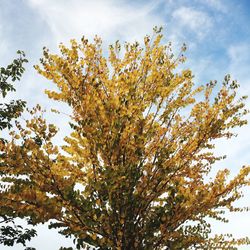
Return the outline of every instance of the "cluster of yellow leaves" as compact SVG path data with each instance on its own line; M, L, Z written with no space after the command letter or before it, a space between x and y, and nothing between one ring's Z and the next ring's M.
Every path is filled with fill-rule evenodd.
M60 45L61 55L53 55L45 48L41 66L36 66L38 72L56 84L58 92L46 90L46 94L52 99L68 103L72 108L72 135L65 137L65 144L60 151L51 141L56 132L55 125L47 125L42 116L35 116L27 122L26 127L18 126L20 132L13 135L13 140L0 146L6 155L1 161L1 171L6 176L1 180L13 184L1 194L4 205L17 213L19 217L28 217L35 223L56 219L52 227L66 228L61 232L66 235L74 235L78 240L78 244L86 243L103 248L122 249L160 249L164 247L171 249L190 249L194 246L204 250L209 246L219 249L229 249L230 246L247 243L247 239L229 240L220 237L210 238L210 226L205 220L206 216L225 221L221 213L221 208L227 208L234 212L233 202L241 197L240 188L249 184L248 176L250 168L245 166L233 180L227 182L228 170L220 171L212 182L207 182L203 179L209 172L213 163L221 159L212 153L214 139L232 136L231 129L247 122L242 118L247 112L244 108L243 98L236 99L236 90L238 85L227 76L220 89L215 93L215 83L196 87L193 82L193 76L190 70L177 71L177 66L185 60L182 55L176 58L172 53L171 44L161 44L162 35L157 33L154 37L145 36L143 48L137 43L131 44L127 43L122 51L119 41L110 47L108 59L103 55L101 39L96 37L92 44L85 38L79 43L72 39L70 48ZM200 101L195 100L203 95L204 99Z

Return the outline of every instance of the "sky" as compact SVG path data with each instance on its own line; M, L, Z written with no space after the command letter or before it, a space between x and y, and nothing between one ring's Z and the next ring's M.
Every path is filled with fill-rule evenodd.
M250 95L250 1L246 0L100 0L0 0L0 65L7 65L15 56L15 52L20 49L25 51L29 62L26 66L26 72L21 82L17 86L17 92L9 97L21 98L27 101L29 108L39 102L46 109L55 108L67 111L67 107L51 102L43 93L45 88L52 88L52 84L37 74L33 68L33 64L38 64L44 46L48 47L52 52L58 52L58 46L60 42L68 44L69 40L73 38L80 40L83 35L91 40L96 34L102 38L104 48L118 39L122 42L129 41L142 41L146 34L152 34L153 27L157 25L164 28L165 41L171 41L177 52L183 43L187 44L188 49L186 55L188 59L185 66L191 69L195 76L194 80L196 84L203 84L216 79L220 85L226 74L230 73L233 79L237 79L241 86L239 93L243 95ZM229 168L234 176L241 166L250 164L250 124L237 130L238 136L229 141L221 141L216 144L216 153L229 156L225 160L216 165L216 170L220 168ZM250 236L250 213L241 213L236 215L228 214L231 222L225 225L213 222L215 233L231 232L237 237ZM56 231L48 230L46 225L40 225L38 229L39 236L27 245L41 249L52 250L57 249L61 246L68 246L72 245L71 241L59 236ZM245 196L238 204L250 207L250 189L244 189ZM67 121L60 121L60 132L63 136L68 130ZM1 249L23 249L23 247L16 246L11 248L1 246ZM58 122L58 117L50 116L51 121ZM250 100L247 100L247 106L250 110ZM250 248L242 246L241 250Z

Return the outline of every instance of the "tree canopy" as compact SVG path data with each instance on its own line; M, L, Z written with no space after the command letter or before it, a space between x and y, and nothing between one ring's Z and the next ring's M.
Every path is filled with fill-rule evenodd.
M1 67L0 72L0 91L2 98L5 98L8 92L15 91L15 88L13 84L17 79L19 81L25 69L24 70L23 63L28 62L23 51L17 51L19 58L13 60L13 62L6 67L7 68ZM0 103L0 129L2 130L6 128L10 128L12 127L11 122L13 119L18 117L23 110L25 106L25 101L19 100L16 101L12 100L11 102L7 103Z
M65 144L60 147L54 144L53 139L57 132L56 125L47 123L39 105L30 112L32 118L26 120L25 124L16 122L17 130L11 132L12 140L1 144L2 153L1 164L2 181L10 186L1 194L2 198L0 204L15 212L16 217L27 218L31 224L35 224L51 221L50 228L59 228L61 233L66 236L73 236L78 248L90 245L100 249L232 249L238 245L250 243L247 238L235 239L227 235L212 236L209 217L226 223L223 214L225 210L240 212L245 209L234 207L234 202L242 197L241 187L249 185L249 166L243 166L234 178L229 179L229 169L220 170L212 180L208 178L213 164L224 157L213 154L214 140L233 137L232 129L246 124L244 102L245 97L237 97L238 84L227 75L222 85L214 82L198 86L194 84L192 71L188 69L181 69L179 65L185 61L183 46L179 56L173 55L171 43L163 44L162 34L156 31L154 37L146 36L142 46L138 43L127 43L123 46L118 42L109 47L109 56L102 52L102 41L97 36L92 43L84 38L78 43L71 39L71 46L60 45L60 55L50 53L48 49L44 48L40 66L35 66L38 72L57 86L58 91L45 90L50 99L67 103L72 109L70 125L73 132L64 138Z
M17 243L24 244L37 234L34 229L25 229L20 225L16 225L13 219L15 217L13 213L14 211L5 206L5 204L1 202L0 209L0 216L1 220L0 222L2 225L0 228L0 243L5 245L12 246ZM16 80L20 81L21 77L25 70L23 65L28 62L23 51L17 51L18 58L14 59L13 62L6 67L0 67L0 92L3 100L9 92L16 91L14 84ZM1 132L5 131L9 129L13 126L13 122L19 117L25 108L26 102L20 99L18 100L12 100L8 103L1 101L0 106L0 128ZM0 162L0 173L1 177L5 176L5 172L2 172L2 167L4 163ZM2 191L5 190L5 187L1 181L0 187L1 189L1 200L2 198ZM0 137L1 144L8 142L4 138ZM0 158L5 158L5 154L3 151Z

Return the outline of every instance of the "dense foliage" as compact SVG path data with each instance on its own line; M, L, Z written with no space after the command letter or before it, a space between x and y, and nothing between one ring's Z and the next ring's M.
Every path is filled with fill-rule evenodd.
M26 60L24 52L20 51L18 51L19 58L12 60L14 61L5 68L3 67L0 68L0 91L2 98L5 98L8 92L13 91L15 91L13 84L16 80L20 80L21 77L25 69L24 70L23 64L28 61ZM11 102L7 103L0 102L0 129L2 130L6 128L11 128L11 121L13 118L17 118L23 110L25 106L25 101L19 100L15 100L17 101L12 100Z
M0 124L1 136L0 141L4 144L8 142L2 138L2 133L9 129L13 126L13 121L17 119L21 114L25 108L26 102L22 100L12 100L8 103L2 101L6 96L8 92L15 91L14 83L17 79L19 81L25 69L23 65L28 62L23 51L17 51L18 58L14 59L13 62L6 67L0 67L0 91L2 99L0 104ZM37 234L34 229L25 229L20 225L16 225L13 220L15 212L7 207L6 207L4 203L1 203L0 210L0 216L1 220L0 222L2 225L0 228L0 243L5 245L12 246L17 243L24 244ZM2 161L0 167L0 171L1 177L6 175L2 170L3 163ZM0 155L1 160L6 157L4 153ZM1 191L5 190L5 185L1 184ZM2 198L2 192L1 194L1 200Z
M214 82L198 87L194 85L192 72L188 69L180 70L177 66L185 61L184 55L176 57L172 53L171 44L162 44L162 34L157 32L153 37L146 36L142 47L137 43L132 44L126 43L122 50L119 41L110 47L108 58L103 55L101 39L95 38L93 44L84 38L78 43L72 39L70 48L60 44L61 55L52 54L45 47L41 65L36 67L38 72L56 84L58 91L46 90L47 95L55 100L67 103L72 108L71 123L72 133L65 137L65 144L60 148L52 141L57 132L56 126L47 123L39 106L30 111L32 118L24 124L17 123L18 132L11 132L12 140L0 146L5 155L1 160L2 181L11 186L2 194L1 204L5 204L18 217L27 217L32 224L51 221L51 228L60 228L62 234L75 237L78 248L88 245L103 249L231 249L235 246L248 243L248 239L233 239L228 235L212 236L208 217L225 222L223 215L224 209L243 212L244 208L235 208L232 203L242 196L240 188L249 184L249 167L242 167L233 179L228 178L229 170L219 171L211 181L207 177L214 163L223 158L213 154L214 139L232 137L232 128L243 126L246 122L243 117L247 112L244 108L244 97L238 98L236 94L238 84L227 76L221 85Z

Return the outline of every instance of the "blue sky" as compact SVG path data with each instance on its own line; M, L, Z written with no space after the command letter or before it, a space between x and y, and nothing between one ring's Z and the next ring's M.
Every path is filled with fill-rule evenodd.
M20 49L25 51L29 60L24 78L17 88L17 93L11 96L26 99L30 107L39 102L45 107L51 108L51 102L43 95L43 90L52 86L49 82L37 75L32 65L38 63L42 52L42 47L46 46L56 53L59 42L67 42L72 38L80 39L84 35L90 39L96 34L102 37L105 46L117 40L126 41L142 40L144 35L152 33L152 27L156 25L164 26L164 33L167 41L172 41L177 52L184 41L188 46L186 67L192 69L197 84L216 79L221 82L225 74L230 73L241 85L240 94L250 95L250 0L154 0L150 1L142 0L127 1L113 0L0 0L0 65L5 65L15 57L15 51ZM231 140L218 142L216 152L220 154L227 154L229 158L215 166L219 168L231 168L232 174L236 174L240 166L250 164L250 125L238 130L239 136ZM245 214L229 215L231 222L225 226L215 223L215 232L231 232L238 236L250 236L250 214ZM65 240L61 238L54 232L47 232L44 225L39 228L40 235L30 244L38 249L53 250L64 244ZM250 206L250 190L244 189L245 197L238 203ZM67 124L61 123L61 135L68 131ZM57 103L52 106L62 109ZM246 106L250 109L249 99ZM59 118L49 117L53 121ZM250 249L247 247L242 247L238 249ZM24 249L16 246L15 249Z

